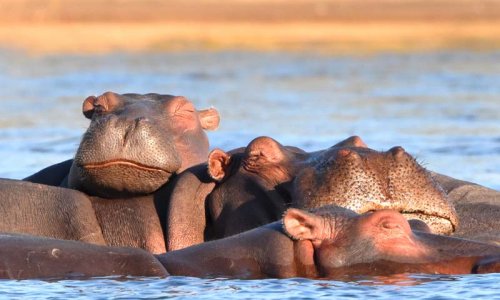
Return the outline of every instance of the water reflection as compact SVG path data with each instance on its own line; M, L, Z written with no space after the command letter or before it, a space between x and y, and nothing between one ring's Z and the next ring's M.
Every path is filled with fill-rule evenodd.
M451 280L457 280L457 277L449 275L442 275L414 274L404 273L402 274L397 274L386 276L354 276L350 278L349 282L354 283L361 285L373 286L380 285L410 286L414 286L434 281Z
M409 297L413 299L444 298L448 299L452 298L461 299L472 297L491 299L500 292L500 288L497 283L500 279L500 274L449 276L434 275L405 274L393 276L352 278L340 281L326 280L315 280L302 278L280 279L252 280L204 279L174 276L166 278L122 277L102 277L89 280L70 280L50 281L28 280L21 281L1 280L0 295L7 298L34 298L33 296L58 299L77 298L99 298L103 297L147 299L156 298L186 298L223 299L289 299L313 299L325 297L364 299L368 298L391 299L398 297Z

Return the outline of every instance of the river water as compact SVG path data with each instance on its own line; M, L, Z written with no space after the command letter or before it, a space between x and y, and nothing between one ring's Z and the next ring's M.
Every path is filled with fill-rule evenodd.
M215 106L221 114L220 130L208 133L212 146L227 150L245 145L254 138L262 135L271 136L283 144L297 146L311 151L328 147L351 135L360 135L371 148L383 151L400 144L429 169L461 179L475 182L500 190L500 52L472 52L456 51L404 54L385 54L354 56L337 56L320 53L199 52L177 53L115 53L103 55L31 55L2 50L0 57L0 177L21 179L46 166L71 158L88 123L81 113L81 104L86 96L100 94L105 91L145 93L153 92L187 96L200 108ZM399 297L429 299L500 298L500 274L476 276L428 276L416 275L381 278L350 278L343 281L319 281L300 279L251 281L173 277L165 279L145 278L122 279L102 278L84 281L0 281L0 296L19 298L33 297L76 298L152 298L156 297L263 298L373 297L389 299Z

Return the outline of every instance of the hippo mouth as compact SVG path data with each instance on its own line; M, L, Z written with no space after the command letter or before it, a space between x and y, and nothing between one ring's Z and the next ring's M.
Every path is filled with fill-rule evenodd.
M120 159L115 160L110 160L94 163L76 164L75 172L73 172L69 179L69 187L79 190L85 191L89 195L107 198L116 198L150 194L157 190L169 180L173 173L161 167L151 166L128 160Z
M408 220L418 220L424 222L431 229L432 233L439 234L451 234L456 230L455 226L456 224L456 220L453 220L444 216L428 214L428 213L416 211L401 211L401 214Z
M94 163L83 164L82 167L87 170L96 169L102 169L104 168L120 166L133 168L144 171L149 172L157 172L162 173L168 177L171 175L171 172L159 167L149 166L137 162L126 160L121 159L117 160L113 160Z

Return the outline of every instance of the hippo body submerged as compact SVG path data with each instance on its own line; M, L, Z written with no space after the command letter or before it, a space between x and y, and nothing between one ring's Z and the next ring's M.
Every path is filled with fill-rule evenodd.
M299 277L333 279L356 275L387 275L405 273L460 274L500 272L500 247L485 243L416 231L412 231L408 222L400 213L392 210L382 210L359 215L351 211L335 207L321 207L310 213L293 208L286 211L282 220L230 237L200 244L157 256L162 263L171 274L187 276L245 278L280 278Z
M155 253L165 252L163 226L168 196L165 186L172 176L195 164L205 161L208 151L208 139L204 131L214 129L218 126L219 118L217 111L213 109L197 111L191 102L182 97L154 94L117 94L108 92L98 97L88 97L83 104L83 114L92 121L83 137L74 159L51 166L28 177L22 181L0 179L0 210L2 217L0 221L0 232L22 233L64 239L79 240L103 245L139 247Z
M477 185L427 171L399 146L383 153L368 148L360 138L353 136L325 150L309 153L295 147L283 146L273 139L266 137L256 138L245 147L226 152L216 149L210 153L207 165L190 168L181 174L173 184L167 220L167 250L175 250L206 241L229 236L278 220L288 207L311 208L327 205L335 205L354 210L359 213L383 209L394 209L402 213L414 227L423 222L430 226L432 233L451 234L470 239L475 239L498 244L500 240L500 193Z
M429 224L434 233L452 233L458 223L454 208L428 172L400 147L396 147L386 152L380 152L369 149L359 137L351 137L325 150L307 153L295 147L285 146L268 137L255 138L246 148L236 149L227 153L217 149L212 151L205 167L199 166L186 170L172 186L173 190L167 219L168 249L174 250L205 241L229 236L278 220L288 207L311 208L327 205L335 205L354 210L359 213L382 209L396 209L410 219L417 219ZM185 195L194 200L186 202Z
M490 244L411 230L409 223L400 213L390 210L382 210L359 215L351 211L337 207L322 207L309 212L297 209L288 209L281 220L237 235L192 246L163 254L154 255L140 249L101 246L72 241L47 239L41 237L10 235L0 235L0 257L0 278L20 279L35 278L86 278L90 276L120 275L157 276L175 275L182 276L238 278L242 279L302 277L318 279L337 279L360 275L388 275L405 273L462 274L500 272L500 247Z
M432 173L433 178L441 185L448 196L448 198L454 206L460 221L460 223L453 236L477 240L492 243L500 246L500 192L477 184L452 178L441 174Z

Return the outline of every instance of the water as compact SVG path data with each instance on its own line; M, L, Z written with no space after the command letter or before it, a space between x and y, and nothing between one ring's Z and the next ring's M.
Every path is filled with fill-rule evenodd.
M97 278L93 280L83 281L68 280L53 282L35 280L17 281L0 281L0 295L7 297L23 299L57 298L86 299L90 298L95 299L113 298L118 299L191 299L195 298L214 299L314 299L323 298L346 299L392 299L396 298L405 299L466 299L470 298L485 299L500 299L500 273L489 275L468 275L464 276L420 275L368 278L360 278L353 281L336 281L314 280L301 278L283 279L249 280L203 279L186 277L152 278L146 278L140 277L123 279L109 278Z
M0 56L0 177L23 178L46 166L71 158L88 123L81 113L81 103L86 96L106 91L146 93L154 92L188 96L200 108L215 106L222 116L220 130L209 133L211 146L226 150L245 145L259 135L271 136L283 144L298 146L311 151L328 147L351 135L359 135L374 149L385 150L400 144L429 169L500 190L500 52L462 52L458 51L406 54L382 54L366 56L335 56L313 53L208 52L198 53L118 53L88 56L72 55L37 56L3 51ZM247 298L315 298L324 296L393 298L404 297L427 299L456 298L500 298L498 274L477 276L418 276L387 278L360 278L343 281L316 281L303 279L246 281L176 277L164 279L138 278L123 280L104 278L86 281L1 281L0 296L23 298L27 296L65 298L89 297L138 298L170 297Z

